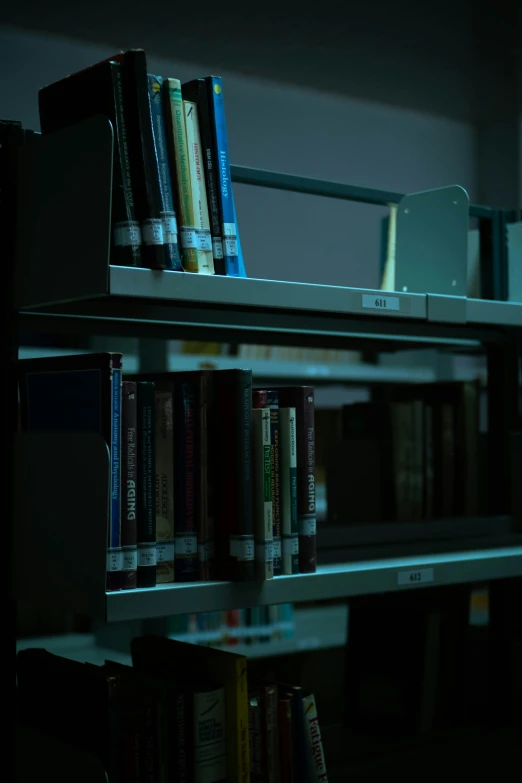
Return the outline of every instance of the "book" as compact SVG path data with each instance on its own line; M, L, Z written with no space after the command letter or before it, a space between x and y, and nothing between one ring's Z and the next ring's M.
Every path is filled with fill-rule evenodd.
M270 410L266 408L254 408L252 412L252 458L254 477L254 510L256 571L259 579L270 579L274 576L273 559L273 530L271 484Z
M197 271L201 274L214 274L214 267L208 207L203 165L197 106L194 102L183 100L187 141L192 211L193 218L190 229L184 227L184 245L197 248L198 267Z
M236 219L233 198L225 114L222 78L215 76L208 76L205 80L210 101L210 113L212 125L213 146L218 173L218 205L222 230L225 273L230 276L239 276L239 264Z
M289 575L299 573L299 528L297 510L297 456L296 433L296 415L295 408L280 407L279 411L280 429L280 482L281 504L282 550L282 574Z
M195 692L193 698L193 743L194 765L194 783L221 783L226 781L227 767L225 692L223 687L210 690Z
M294 755L292 737L292 699L288 696L280 696L278 702L279 737L280 753L280 779L281 783L294 783L294 772L293 759Z
M307 386L300 387L280 387L279 392L280 407L294 407L296 411L297 484L297 504L299 531L299 569L301 573L314 573L316 569L316 516L315 493L315 433L314 416L315 408L313 387Z
M263 728L264 750L265 772L264 780L268 783L279 783L280 777L280 758L279 735L279 720L278 689L275 684L263 685L262 691L263 707Z
M105 116L111 123L114 135L112 220L110 264L137 267L143 265L141 230L136 211L134 170L129 145L129 119L124 95L122 67L118 62L103 61L41 89L38 95L39 114L42 133L46 134L71 126L96 115Z
M274 576L278 576L282 574L282 549L281 504L280 475L280 433L279 410L279 395L276 389L267 390L267 401L270 412L271 456L271 483L272 505L273 529L274 571Z
M212 127L210 111L210 104L207 85L204 79L197 79L190 82L183 84L182 90L184 99L194 102L197 106L198 112L203 161L211 230L214 268L216 274L225 275L222 232L218 200L218 189L219 185L215 154L212 135Z
M109 448L110 460L110 490L108 508L107 590L120 590L122 577L121 520L121 381L122 353L101 353L22 360L18 364L18 374L20 397L21 428L25 431L40 431L97 432L103 437Z
M162 221L165 250L168 261L168 268L181 271L181 259L178 244L178 230L173 193L173 178L167 148L167 139L165 123L162 83L162 78L148 73L148 94L150 110L153 140L157 165L159 181L160 209L160 217Z
M328 778L319 723L315 701L313 694L307 694L303 699L304 720L306 728L306 738L307 756L309 776L308 779L313 783L328 783Z
M198 508L197 477L199 468L198 461L198 420L196 383L181 382L174 385L174 426L176 434L174 444L174 501L176 572L175 581L186 582L198 580Z
M261 692L258 688L248 692L249 737L250 773L250 779L251 783L264 783L264 756L263 733L263 722Z
M216 439L214 453L219 454L216 479L217 505L216 537L218 566L220 570L220 578L241 581L253 580L255 575L254 558L253 483L252 456L252 375L251 370L216 370L213 375L216 418Z
M177 247L174 243L166 244L162 214L163 208L158 160L153 133L149 95L148 75L146 53L141 49L132 49L115 55L113 59L122 64L123 87L130 159L134 176L136 213L141 225L142 243L142 254L145 266L155 269L181 270L180 258L172 254Z
M155 386L153 382L139 381L137 385L138 421L138 496L139 500L138 513L138 564L137 573L138 587L152 587L156 585L156 567L157 563L156 546L156 474L155 461L156 457L155 442Z
M207 648L161 637L140 637L132 640L131 647L133 666L143 668L154 666L159 670L169 672L179 676L179 672L197 674L200 678L211 677L217 685L224 687L225 696L227 752L226 779L229 783L250 783L250 762L249 757L247 663L246 657L227 651Z
M138 475L137 432L137 390L135 382L122 381L122 403L121 462L121 534L122 556L122 589L133 589L137 587L137 563L138 559L137 550Z
M156 584L173 582L175 574L174 501L174 439L173 394L168 391L161 391L156 388L155 395L156 491Z

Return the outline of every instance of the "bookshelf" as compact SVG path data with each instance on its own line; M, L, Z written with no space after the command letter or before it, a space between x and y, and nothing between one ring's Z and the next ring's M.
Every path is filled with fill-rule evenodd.
M10 459L14 465L14 555L12 561L12 595L110 623L160 618L168 615L274 604L351 598L362 612L358 599L416 595L420 604L432 593L447 595L448 588L484 583L493 584L498 682L507 678L507 647L514 623L510 589L522 579L521 494L519 484L522 456L521 439L511 438L518 425L520 377L518 365L522 333L522 303L483 300L437 294L397 292L263 280L203 276L110 266L109 255L112 131L109 124L97 118L53 137L44 137L22 159L15 290L16 330L68 332L163 339L183 339L339 348L375 345L391 350L426 347L485 352L488 358L488 401L490 449L490 480L495 486L486 521L467 519L471 543L443 550L426 534L422 554L409 554L398 533L392 553L385 551L322 564L320 548L318 572L243 584L224 582L174 584L108 594L105 590L109 484L109 451L101 437L81 434L32 434L17 436ZM274 173L234 169L235 181L378 203L394 202L396 194L365 195L356 189L315 185ZM91 232L86 243L77 243L72 227L82 210L90 215ZM325 375L330 380L371 382L372 377L359 367ZM257 377L301 378L294 367L278 368L259 365ZM469 213L483 221L492 220L488 207L472 207ZM192 369L195 360L180 356L175 368ZM9 357L18 349L18 332L10 333ZM60 214L67 229L60 235L51 216ZM77 148L84 147L88 159L78 160ZM48 183L52 178L58 184L49 198ZM237 366L254 361L226 359ZM487 528L487 542L476 537ZM394 380L384 375L373 380Z

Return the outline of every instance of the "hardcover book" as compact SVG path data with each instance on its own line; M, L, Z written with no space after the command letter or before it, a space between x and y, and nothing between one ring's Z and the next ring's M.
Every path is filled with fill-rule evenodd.
M274 577L273 556L273 531L271 481L270 409L266 408L255 408L252 412L253 425L252 435L254 486L255 547L256 569L259 579L270 579Z
M203 274L214 274L214 267L208 207L202 155L197 105L192 102L183 100L187 141L191 196L193 211L192 231L185 234L185 243L194 243L198 252L198 273Z
M121 477L121 521L122 567L122 589L132 589L137 587L137 533L138 491L137 416L137 390L135 382L123 381L122 388Z
M42 431L99 432L109 447L110 457L111 482L108 510L107 590L121 589L122 578L121 519L121 382L122 353L103 353L23 360L18 363L20 398L21 422L23 431Z
M198 433L197 384L182 382L174 384L174 426L176 434L174 445L174 508L176 551L176 581L186 582L197 580L199 575L198 560L198 529L197 525L198 515L198 495L197 491L199 463Z
M279 391L280 407L294 407L296 411L297 484L297 507L299 530L299 569L301 573L314 573L316 569L316 516L315 493L315 427L314 418L315 408L313 387L304 386L302 387L281 387Z
M156 546L156 471L155 462L156 458L155 439L155 386L153 382L139 381L137 385L138 417L138 496L139 500L138 513L138 567L137 571L138 587L152 587L156 585L156 567L157 563Z
M296 432L296 415L295 408L280 407L279 411L280 425L280 481L281 503L282 551L282 574L289 575L299 573L299 527L297 511L297 455Z
M168 391L161 391L156 388L155 396L156 410L156 430L155 434L156 446L156 555L157 559L156 572L156 583L174 582L175 553L174 522L174 440L173 395Z

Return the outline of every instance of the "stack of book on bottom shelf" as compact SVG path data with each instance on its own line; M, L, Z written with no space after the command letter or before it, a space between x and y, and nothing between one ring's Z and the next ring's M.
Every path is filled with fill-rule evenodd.
M138 780L205 783L279 781L283 783L326 783L327 775L314 696L296 686L248 680L246 657L231 652L200 647L160 637L139 637L131 643L133 667L108 661L102 666L74 662L39 649L30 649L18 653L17 668L20 719L26 728L43 732L82 751L88 751L103 763L110 781L125 783Z

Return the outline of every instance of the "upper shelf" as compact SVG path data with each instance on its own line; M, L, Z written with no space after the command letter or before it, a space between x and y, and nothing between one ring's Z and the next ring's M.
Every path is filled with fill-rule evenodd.
M89 319L89 329L115 333L130 332L153 336L159 330L190 329L192 339L198 339L205 333L210 339L247 342L265 342L322 344L326 336L331 344L360 337L412 344L462 345L504 341L522 328L522 303L492 302L440 295L431 295L254 279L244 279L110 266L105 277L87 268L80 276L68 272L25 283L18 304L27 317L53 318L53 330L71 330L71 319Z

